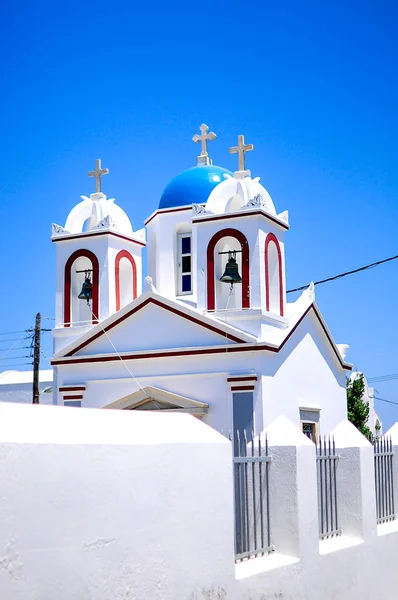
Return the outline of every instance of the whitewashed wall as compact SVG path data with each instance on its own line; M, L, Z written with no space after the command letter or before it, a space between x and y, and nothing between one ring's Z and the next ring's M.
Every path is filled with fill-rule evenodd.
M233 510L231 456L229 441L189 415L164 415L110 411L75 410L68 408L0 404L0 596L2 600L112 600L120 599L184 600L201 596L203 590L224 589L233 584Z
M267 433L272 459L270 470L271 536L276 549L272 555L234 564L231 450L227 440L192 417L181 415L69 409L65 408L0 404L0 596L2 600L259 600L396 600L398 585L396 562L398 547L398 524L376 526L372 446L345 420L334 431L339 457L338 484L340 525L344 533L339 538L318 542L315 458L315 446L283 416L269 425ZM398 423L391 431L394 445L398 443Z

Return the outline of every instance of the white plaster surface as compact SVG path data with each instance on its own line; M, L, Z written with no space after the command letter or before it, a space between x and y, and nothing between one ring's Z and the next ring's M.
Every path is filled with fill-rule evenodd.
M217 590L231 598L234 577L231 449L227 440L192 417L184 415L163 415L114 411L75 410L66 408L0 404L0 596L2 600L117 600L126 599L183 600L203 597L204 592L211 594Z
M397 600L398 572L395 565L398 548L398 531L395 523L381 526L373 537L375 515L362 510L362 536L343 535L339 538L318 543L316 520L315 447L285 418L278 418L269 428L271 464L271 529L276 553L234 565L232 455L229 441L191 416L117 411L75 410L69 408L0 404L0 600L256 600ZM359 464L352 466L364 475L374 462L366 446L359 446ZM373 495L373 480L362 480L359 504ZM340 440L351 435L344 423L340 428ZM352 487L350 481L342 478L338 485ZM290 534L294 542L289 551L287 542ZM285 525L285 546L281 535Z

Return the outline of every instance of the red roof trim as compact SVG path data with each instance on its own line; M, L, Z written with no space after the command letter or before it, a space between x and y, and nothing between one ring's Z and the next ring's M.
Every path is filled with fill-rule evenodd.
M71 395L67 396L64 396L63 400L64 402L70 400L81 400L83 399L83 395Z
M146 246L146 242L142 242L127 236L111 231L100 231L92 233L91 232L79 234L70 234L63 236L59 236L52 238L52 242L55 242L76 239L88 238L105 235L109 235L113 236L135 243L144 247Z
M240 382L253 381L257 381L257 376L247 376L241 375L243 376L235 376L227 378L227 382Z
M270 220L281 227L288 230L290 226L277 219L267 214L260 210L252 210L250 211L244 211L237 213L232 213L217 215L211 215L204 217L198 216L192 220L196 223L214 221L218 220L231 219L239 217L252 216L261 216L265 218Z
M72 356L86 346L112 329L121 322L128 318L133 314L141 309L145 306L151 303L180 316L186 319L227 338L237 343L247 343L245 340L229 333L226 333L217 327L204 322L173 307L171 307L153 298L149 298L132 309L124 315L94 335L66 354L65 357L69 357Z
M245 386L244 385L240 386L233 386L231 387L231 391L252 391L256 388L255 387L254 385L249 385Z
M351 370L351 366L344 363L336 348L321 319L313 304L311 304L305 312L279 347L270 346L263 344L253 345L246 342L244 346L234 346L207 348L202 348L187 350L165 351L149 353L122 355L122 360L136 360L154 358L163 358L181 356L190 356L208 354L265 351L278 352L283 348L294 332L299 326L311 309L313 309L318 320L330 343L331 343L337 357L343 369L347 370ZM50 363L54 365L71 364L79 364L97 362L111 362L117 360L121 360L119 356L114 355L98 357L79 357L72 360L67 360L67 356L72 356L72 353L68 353L64 359L53 359ZM99 333L94 337L99 337ZM111 326L115 326L116 322ZM75 349L73 352L79 351Z
M84 386L62 386L64 387L59 387L59 392L64 392L81 391L85 391L86 387Z

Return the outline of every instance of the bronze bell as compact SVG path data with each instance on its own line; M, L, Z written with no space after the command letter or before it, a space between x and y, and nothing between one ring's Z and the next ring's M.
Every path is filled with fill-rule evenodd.
M92 284L90 279L90 275L86 273L85 277L80 294L78 296L79 299L86 300L88 305L90 303L89 302L92 298Z
M239 273L238 269L238 265L235 258L235 253L229 252L229 258L224 273L220 279L221 282L228 283L232 285L237 283L241 283L242 279Z

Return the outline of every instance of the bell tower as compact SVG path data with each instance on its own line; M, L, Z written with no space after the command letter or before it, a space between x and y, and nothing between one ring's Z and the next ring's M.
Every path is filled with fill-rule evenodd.
M88 197L82 196L82 200L69 213L64 227L56 224L52 225L52 240L56 246L56 324L53 332L55 353L91 328L135 299L142 291L142 250L146 244L144 230L134 232L127 214L115 202L115 198L108 199L101 189L101 177L109 173L108 169L101 169L101 161L97 159L95 169L87 174L95 179L95 192Z
M272 198L261 184L259 177L253 178L245 165L245 154L253 149L253 144L245 144L244 135L239 135L237 145L229 150L238 156L238 170L232 175L224 175L224 180L210 193L205 206L193 204L192 232L196 245L197 267L197 308L248 332L260 339L271 331L277 336L277 330L287 327L286 310L286 300L284 240L285 231L289 229L287 211L277 215Z

